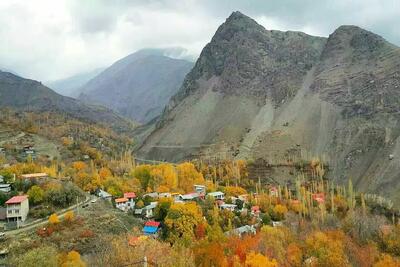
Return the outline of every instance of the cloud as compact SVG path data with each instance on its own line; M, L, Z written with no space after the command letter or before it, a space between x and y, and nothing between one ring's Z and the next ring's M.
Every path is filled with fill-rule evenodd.
M252 17L267 29L303 31L313 35L327 36L339 26L345 24L355 24L379 34L395 44L400 44L400 32L397 28L400 22L400 1L356 0L317 1L309 0L282 0L278 1L266 0L189 0L185 1L159 0L84 0L36 0L32 1L18 0L0 1L0 39L0 66L12 70L26 77L45 81L62 78L78 73L109 65L120 58L142 48L184 47L186 49L182 56L195 58L210 39L218 27L232 11L238 10Z

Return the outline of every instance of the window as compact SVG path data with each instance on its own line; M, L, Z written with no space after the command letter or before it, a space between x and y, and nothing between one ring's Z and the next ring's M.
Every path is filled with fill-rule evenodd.
M8 214L12 214L12 210L8 210Z
M15 211L16 214L19 214L19 210L17 208Z

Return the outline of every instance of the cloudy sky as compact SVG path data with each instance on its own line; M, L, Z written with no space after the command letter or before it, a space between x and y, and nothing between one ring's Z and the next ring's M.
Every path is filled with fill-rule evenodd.
M298 30L314 35L327 36L339 26L345 24L354 24L377 33L393 43L400 45L400 0L278 0L169 0L55 0L0 0L0 69L12 70L22 76L44 81L54 80L109 65L116 60L142 48L153 47L182 47L186 49L185 55L195 58L210 39L218 27L232 11L238 10L252 17L267 29L288 30Z

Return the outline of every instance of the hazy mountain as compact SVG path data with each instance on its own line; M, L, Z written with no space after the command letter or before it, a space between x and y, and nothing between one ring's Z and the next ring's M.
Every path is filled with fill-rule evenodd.
M11 73L0 71L0 107L10 107L18 110L31 111L44 111L57 112L69 115L69 116L94 122L98 122L106 124L118 130L126 130L132 127L132 123L126 119L123 118L112 111L104 107L86 104L73 98L62 96L37 81L22 78Z
M82 92L79 98L90 103L100 103L116 111L125 116L140 122L147 122L160 114L171 96L177 92L185 76L193 66L193 63L185 60L168 57L164 54L178 56L179 50L169 50L147 49L132 54L118 61L95 77L82 87Z
M97 69L87 72L78 74L64 79L46 82L46 85L54 90L58 93L65 96L74 97L78 97L81 92L81 87L105 69L103 68L97 68Z
M218 155L223 154L238 158L257 159L261 158L271 162L307 159L312 156L319 157L329 164L330 178L346 182L350 177L360 190L379 193L391 197L399 203L400 147L400 49L375 34L354 26L342 26L327 38L314 37L300 32L267 31L250 18L236 11L219 28L210 42L203 50L193 69L186 77L182 87L169 103L156 125L147 136L138 151L138 155L154 159L180 160L200 153Z

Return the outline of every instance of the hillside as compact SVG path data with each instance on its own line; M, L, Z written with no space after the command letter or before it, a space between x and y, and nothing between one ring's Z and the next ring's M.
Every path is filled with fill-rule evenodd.
M99 103L112 109L127 117L139 122L147 122L160 115L169 98L177 92L185 76L192 67L192 63L185 60L171 58L163 55L163 50L157 50L147 49L141 50L118 61L91 80L81 88L82 93L79 97L80 99L90 103Z
M105 69L101 68L98 68L88 72L80 73L64 79L46 82L46 85L54 90L58 93L65 96L74 97L78 97L81 92L81 87Z
M25 79L7 72L0 72L0 108L8 107L24 111L42 111L53 112L68 115L72 117L92 122L102 123L112 127L117 130L126 131L133 127L133 123L126 119L106 108L100 106L88 105L72 98L62 96L56 93L39 82L33 80Z
M351 178L360 190L390 196L399 204L400 196L396 193L400 188L397 178L400 173L398 161L400 156L398 107L400 78L399 71L400 49L375 34L354 26L340 26L328 39L310 36L299 32L267 31L250 18L235 11L218 29L211 41L203 50L194 68L186 77L182 87L169 103L155 127L138 150L140 156L154 159L179 161L185 158L201 156L207 158L211 156L253 160L261 158L274 163L306 160L317 156L330 165L330 178L342 182Z

